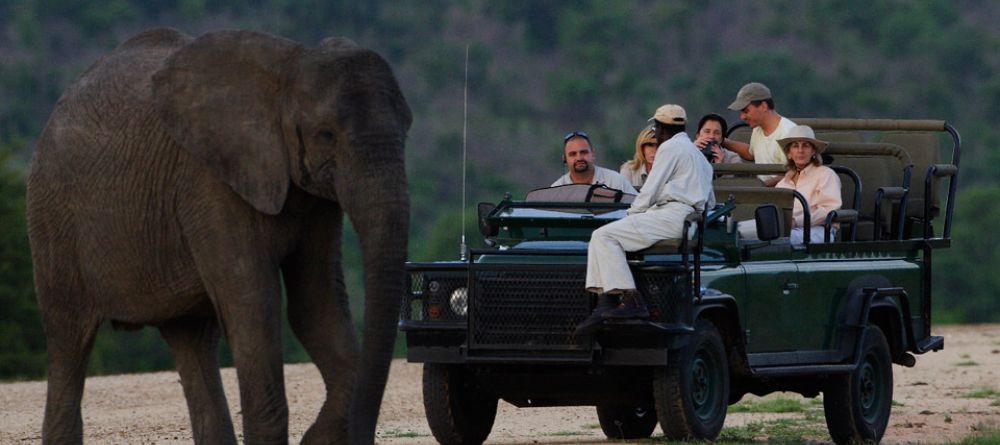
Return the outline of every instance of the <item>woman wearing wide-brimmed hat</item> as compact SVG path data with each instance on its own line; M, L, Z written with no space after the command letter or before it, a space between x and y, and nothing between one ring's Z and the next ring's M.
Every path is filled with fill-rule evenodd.
M820 154L827 148L827 143L816 138L812 128L804 125L797 125L790 130L786 137L777 141L787 159L787 172L775 187L795 189L804 196L808 202L811 220L810 242L815 243L824 242L824 223L828 212L842 208L841 183L836 173L831 169L822 165ZM793 227L790 238L792 244L801 244L803 240L803 225L804 213L800 202L796 199L793 210Z

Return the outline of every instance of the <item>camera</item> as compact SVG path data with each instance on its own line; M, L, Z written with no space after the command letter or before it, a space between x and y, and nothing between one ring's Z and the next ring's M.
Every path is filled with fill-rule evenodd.
M705 146L701 150L702 154L704 155L709 163L713 163L715 156L714 152L712 151L713 147L718 146L717 142L713 141L708 141Z

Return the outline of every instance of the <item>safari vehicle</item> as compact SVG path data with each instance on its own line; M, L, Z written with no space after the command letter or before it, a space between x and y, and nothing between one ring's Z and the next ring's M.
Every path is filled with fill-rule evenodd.
M435 439L444 444L480 444L490 435L500 398L518 407L595 405L601 428L610 439L650 437L658 422L668 439L716 439L723 425L728 406L746 395L790 390L811 398L821 393L829 432L835 442L879 441L888 426L893 390L892 364L913 367L916 355L944 348L943 338L931 335L931 272L933 251L949 247L960 150L960 135L945 121L794 119L817 130L818 138L832 141L826 151L843 180L844 208L827 218L828 242L793 245L788 240L793 202L806 200L794 190L765 188L754 175L782 171L782 167L745 164L718 166L714 189L719 206L687 217L696 234L692 239L663 242L628 256L631 270L651 312L648 320L608 320L592 335L574 336L574 327L590 314L596 298L584 291L587 243L593 229L624 216L630 195L599 187L571 186L533 191L523 201L506 196L496 205L480 203L480 228L491 247L470 250L466 260L408 264L409 290L403 301L400 328L406 337L409 361L424 363L423 388L426 415ZM756 219L759 240L740 239L734 221ZM951 141L950 163L940 163L938 144ZM947 196L942 218L940 197ZM745 137L745 128L729 136Z

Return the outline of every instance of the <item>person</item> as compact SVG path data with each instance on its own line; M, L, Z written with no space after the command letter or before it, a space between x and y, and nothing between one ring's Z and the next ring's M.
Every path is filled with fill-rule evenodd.
M738 163L742 162L742 158L736 153L720 146L728 129L726 120L720 115L713 113L709 113L702 117L699 121L696 134L696 139L694 143L700 150L704 150L707 145L711 144L711 150L713 154L712 163Z
M591 333L605 318L643 318L649 316L645 303L637 291L624 252L641 250L665 239L678 239L689 234L683 233L684 222L688 214L714 205L712 186L713 171L705 156L697 149L685 132L686 112L680 105L669 104L658 107L652 119L658 146L655 163L641 191L628 210L624 218L602 226L593 232L588 246L586 290L598 294L598 303L592 314L577 327L577 335Z
M602 184L608 187L632 194L638 194L637 190L620 174L611 170L596 165L596 155L587 133L575 131L564 135L563 161L567 166L568 172L552 183L551 187L572 184Z
M825 220L830 211L840 209L842 205L840 179L832 169L823 165L820 156L827 146L826 142L816 139L812 128L804 125L797 125L790 130L785 138L777 140L788 160L786 164L787 171L783 178L777 183L776 187L794 189L805 197L810 210L810 243L821 243L824 239L824 226ZM802 244L804 235L804 213L801 203L795 199L793 207L793 226L790 236L791 244ZM831 236L836 233L832 231Z
M783 152L777 143L778 139L784 138L795 123L777 113L770 89L761 83L752 82L743 86L738 92L735 100L727 108L740 113L740 118L753 129L749 144L724 138L721 146L739 154L743 159L760 164L785 164L787 160ZM759 178L768 186L773 186L781 179L780 175L769 176L764 174Z
M640 131L637 137L635 145L635 154L633 159L625 162L621 165L619 173L624 177L638 190L640 190L652 168L658 146L654 133L651 127L647 127Z

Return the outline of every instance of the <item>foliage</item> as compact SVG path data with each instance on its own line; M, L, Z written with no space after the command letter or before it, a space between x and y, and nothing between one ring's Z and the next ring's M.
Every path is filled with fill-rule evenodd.
M155 26L170 26L192 35L220 28L247 28L277 34L312 45L329 35L346 36L383 54L391 62L415 116L408 142L408 176L412 200L410 258L417 260L456 259L464 212L468 247L483 246L476 229L474 204L480 201L497 202L507 190L517 196L553 181L565 168L559 161L560 136L570 130L585 130L593 136L600 165L613 168L632 155L635 134L655 107L666 102L682 103L692 117L723 110L741 84L752 80L765 82L775 91L778 110L788 116L946 118L963 133L962 167L952 247L935 254L934 315L937 321L980 322L1000 320L1000 275L992 274L998 241L990 223L1000 217L998 178L1000 131L986 120L1000 112L1000 31L989 19L1000 14L1000 3L938 0L904 3L888 0L846 0L729 2L631 0L620 2L529 0L398 1L188 0L19 0L0 3L0 149L3 153L0 282L0 377L39 376L44 368L43 339L31 289L30 256L24 235L23 172L34 144L60 94L81 71L133 33ZM99 335L90 369L93 374L169 368L169 354L154 329L113 333L105 327ZM356 237L348 231L344 256L353 314L360 315L361 287ZM467 135L463 135L464 48L469 47ZM286 359L305 360L300 347L286 330ZM468 149L466 209L462 210L462 148Z
M25 216L24 183L22 173L11 166L12 156L0 146L0 254L0 309L0 353L0 378L19 378L40 376L45 368L45 341L34 297L31 260L29 253Z

